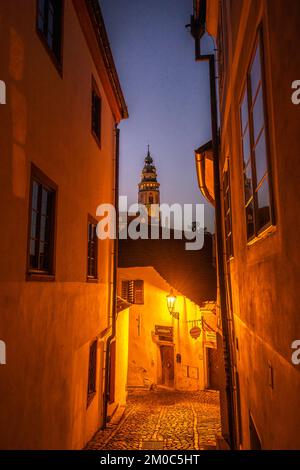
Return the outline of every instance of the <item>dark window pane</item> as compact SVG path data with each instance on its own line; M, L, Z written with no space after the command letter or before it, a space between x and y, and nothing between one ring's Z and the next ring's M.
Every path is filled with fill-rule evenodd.
M250 239L254 234L254 208L253 199L248 205L246 208L246 217L247 235L247 239Z
M270 208L270 203L269 186L268 179L267 176L258 190L257 192L258 208L258 229L260 229L269 223L271 219Z
M41 241L45 241L46 239L46 217L42 216L40 220L40 239Z
M50 48L52 49L53 45L54 24L54 11L53 6L51 1L49 1L48 20L48 24L47 41Z
M100 142L100 138L101 112L101 102L100 98L94 89L92 92L92 130L95 135Z
M245 129L248 122L248 103L247 94L247 90L245 90L244 95L241 106L241 116L242 130L242 134L244 134Z
M36 269L38 266L37 256L34 254L35 255L30 255L30 265L31 269Z
M251 80L251 90L252 97L253 99L256 94L256 93L259 83L261 79L261 71L260 50L260 45L258 44L255 55L252 65L250 74Z
M37 214L33 209L31 216L31 238L36 238L37 232Z
M41 241L40 244L40 249L39 247L40 255L40 256L44 254L44 246L45 246L44 242Z
M252 180L252 176L251 161L249 161L247 167L245 168L244 179L244 184L245 200L246 205L247 203L252 196L253 195Z
M265 136L265 130L261 135L255 149L255 157L256 167L257 181L258 185L262 179L267 171L267 154Z
M62 18L62 0L38 0L37 5L37 26L39 30L42 34L49 48L53 53L57 61L60 63L61 59L61 40L62 24L61 26Z
M249 127L248 127L243 138L243 151L244 165L246 165L246 162L249 160L250 156L250 142L249 131Z
M264 118L263 99L262 88L260 88L259 92L254 105L253 112L253 118L254 138L254 142L256 142L259 135L264 125Z
M36 250L36 244L35 240L32 240L31 238L30 243L30 254L31 256L35 256Z
M87 273L88 277L98 278L97 277L97 241L98 241L96 233L96 224L89 222L88 225L88 248Z
M44 187L42 190L42 196L41 213L43 215L47 215L48 205L48 192Z
M38 0L38 29L42 32L44 31L45 19L45 0Z
M37 209L38 199L38 188L39 186L37 182L35 181L33 181L32 190L32 209L38 210Z
M251 188L252 174L251 160L249 158L249 160L246 167L245 168L245 175L247 180L249 180L250 184L250 186Z
M49 247L48 243L44 243L43 243L41 248L40 246L41 254L41 261L40 259L41 265L41 269L45 270L43 271L48 271L50 266L49 265Z
M44 242L41 241L39 244L39 261L40 267L42 270L46 269L46 265L47 263L45 251L45 246Z
M54 191L51 191L40 182L36 180L33 180L32 185L32 201L30 225L29 259L29 269L45 272L45 271L50 272L51 268L51 262L53 254L51 248L51 242L53 239L53 232L54 228L52 223L53 217L52 211L53 209L53 205Z

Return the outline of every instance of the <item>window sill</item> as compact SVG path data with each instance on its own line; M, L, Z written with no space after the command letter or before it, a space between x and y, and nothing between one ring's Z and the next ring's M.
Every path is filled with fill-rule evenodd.
M91 283L98 283L99 281L99 279L97 278L91 277L87 277L86 282Z
M26 275L26 281L41 282L54 282L55 280L55 275L51 274L45 274L37 272L28 272Z
M256 236L252 239L247 242L247 247L249 248L258 243L258 242L263 240L274 234L277 230L277 226L275 225L269 225L264 229Z

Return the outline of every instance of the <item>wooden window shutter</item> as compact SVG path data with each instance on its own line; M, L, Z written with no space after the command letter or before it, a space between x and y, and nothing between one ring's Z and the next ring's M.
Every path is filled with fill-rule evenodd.
M121 296L123 299L128 301L129 299L129 282L127 281L122 281Z
M134 303L134 281L130 280L132 281L128 281L128 300L130 303Z
M144 304L144 281L142 280L135 280L134 283L134 303L137 304Z
M144 304L144 281L142 280L131 280L129 281L122 281L122 287L121 292L122 298L133 304Z

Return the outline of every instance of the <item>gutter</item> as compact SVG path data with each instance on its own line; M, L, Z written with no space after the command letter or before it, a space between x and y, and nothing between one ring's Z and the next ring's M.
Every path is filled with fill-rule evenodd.
M197 153L197 151L195 151L195 159L197 176L198 184L200 190L203 195L212 206L215 206L215 201L213 197L211 195L206 185L205 168L205 152L201 153Z
M119 221L119 152L120 130L116 124L115 129L116 134L115 163L115 184L114 191L115 201L114 201L116 213L116 231L113 246L113 277L112 281L113 285L111 314L111 333L107 340L106 345L105 368L104 400L103 401L103 422L102 429L106 429L108 405L110 392L110 368L111 364L110 357L110 349L112 341L115 339L116 333L117 307L117 278L118 256Z

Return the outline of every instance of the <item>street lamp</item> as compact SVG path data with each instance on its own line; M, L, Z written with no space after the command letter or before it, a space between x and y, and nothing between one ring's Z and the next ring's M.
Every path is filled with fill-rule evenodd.
M171 289L170 293L166 296L168 309L170 314L174 317L174 318L179 319L179 312L174 312L174 310L176 302L177 297L173 294L173 290Z

